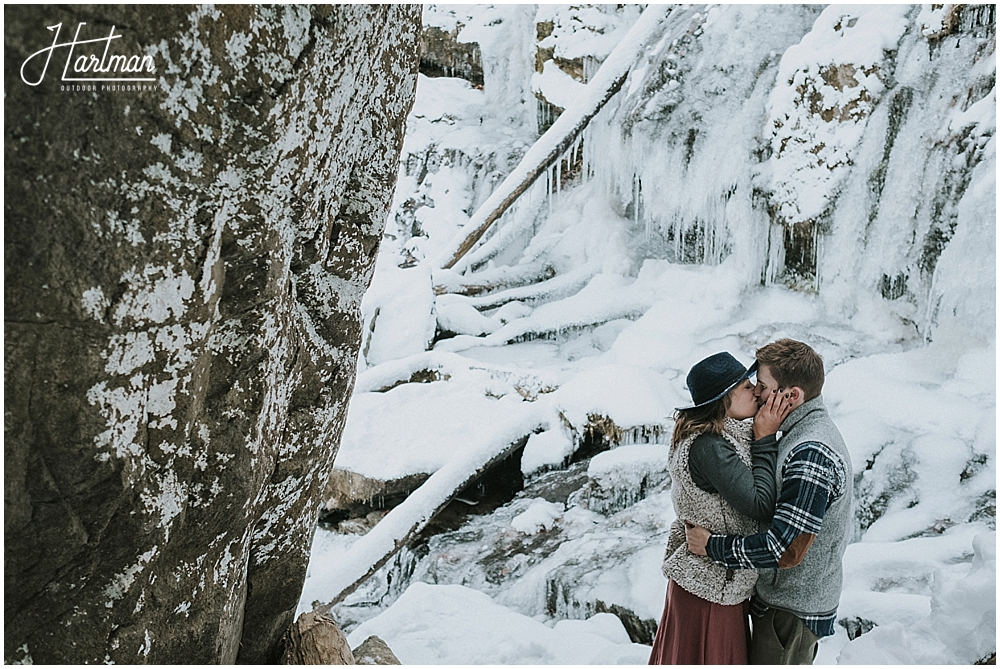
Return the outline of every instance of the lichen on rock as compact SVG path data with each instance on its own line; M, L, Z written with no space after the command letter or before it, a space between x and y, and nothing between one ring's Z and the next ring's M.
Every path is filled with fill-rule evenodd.
M81 40L95 24L115 24L122 38L113 48L150 55L155 65L155 82L139 91L69 91L52 72L34 89L11 71L46 41L45 27L59 20L75 29L80 17L68 10L24 6L4 13L9 64L5 102L5 253L5 382L7 402L5 553L6 609L5 659L50 663L193 663L274 662L281 634L293 619L324 487L343 428L360 342L360 302L371 276L394 185L402 137L416 82L420 6L100 7L81 24Z

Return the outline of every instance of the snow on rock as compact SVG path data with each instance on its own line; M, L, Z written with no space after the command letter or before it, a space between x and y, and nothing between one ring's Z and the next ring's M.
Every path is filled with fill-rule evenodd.
M518 531L529 535L552 529L561 517L564 511L563 505L542 500L534 500L527 510L513 518L511 522L511 527Z
M392 255L379 255L376 272L371 284L362 301L362 316L366 325L362 350L363 358L370 366L426 350L434 336L435 322L432 315L434 300L429 272L423 267L400 269L391 261Z
M929 614L917 620L903 618L876 627L847 644L840 653L837 662L843 664L970 664L989 657L996 649L996 532L990 532L976 535L970 544L965 541L965 548L974 550L974 558L964 573L942 569L935 570L930 587Z
M523 413L522 398L515 389L516 379L509 380L487 370L467 368L452 368L450 379L425 383L405 383L385 392L357 393L353 398L340 449L335 460L335 466L374 478L386 480L416 473L433 473L454 459L463 457L474 442L482 438L482 425L498 426ZM513 439L526 435L530 428Z
M448 378L459 370L466 370L470 367L468 359L451 353L430 351L402 357L361 372L357 376L354 390L356 394L375 392L384 392L401 383L415 381L415 377L423 377L419 380L426 382Z
M950 571L936 573L932 588L930 629L935 631L948 648L950 656L961 662L974 662L988 657L990 653L995 652L996 626L996 532L988 532L976 536L971 544L975 554L967 574L963 575Z
M527 441L521 460L521 471L526 477L546 469L559 467L565 464L573 452L575 444L573 439L561 428L554 428L538 434L532 434Z
M892 66L886 54L897 50L899 40L908 25L906 18L911 9L908 5L855 6L833 5L824 10L809 33L798 44L787 49L781 59L776 82L768 103L773 199L784 222L789 225L816 219L823 213L840 183L842 174L853 164L853 152L864 131L866 121L886 90L886 81L892 77Z
M515 300L505 304L494 312L494 318L505 324L517 319L526 317L531 314L532 308L523 302Z
M942 36L948 29L947 24L954 20L956 5L948 3L949 4L927 5L922 5L921 10L916 19L916 23L922 36L929 39Z
M648 660L648 646L630 643L619 623L604 616L583 624L550 626L500 605L487 595L459 585L432 585L414 582L392 608L360 626L347 637L353 646L372 634L383 638L403 664L640 664ZM430 634L436 639L431 646L425 642Z
M672 389L661 376L643 367L623 365L607 365L592 368L582 372L566 383L551 395L551 401L557 404L572 426L582 431L588 424L592 416L600 416L611 420L622 431L641 426L661 426L667 423L674 408L664 401L664 396L669 397Z
M637 485L653 471L666 467L670 451L665 444L637 444L620 447L598 454L591 459L588 469L588 477L594 480L606 481L615 485Z
M620 446L594 456L591 460L587 471L588 483L570 498L590 510L607 515L631 506L669 479L668 465L669 447L665 444L633 444Z
M594 5L575 5L566 7L542 4L538 8L535 19L542 32L547 33L537 44L539 50L551 50L552 56L564 60L573 60L588 57L602 62L621 40L638 15L639 7L632 5L613 7Z
M823 393L849 447L857 476L856 487L859 527L866 532L863 541L895 541L924 532L934 527L967 521L984 513L984 501L995 487L995 442L994 421L995 346L964 352L938 343L903 353L873 355L845 363L831 371Z
M541 95L548 101L557 107L564 108L569 107L582 92L584 85L565 72L551 61L545 61L542 72L533 74L532 79L532 90Z
M467 301L456 299L449 300L444 298L457 298L457 296L449 296L445 295L437 300L437 323L440 330L453 333L469 335L476 337L492 333L501 327L501 323L484 315Z

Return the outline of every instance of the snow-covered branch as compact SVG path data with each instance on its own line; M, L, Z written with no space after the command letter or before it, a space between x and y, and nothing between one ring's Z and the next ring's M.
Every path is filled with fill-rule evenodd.
M669 5L650 5L602 65L576 104L566 109L557 120L528 151L515 169L472 216L462 232L453 240L435 260L435 266L460 269L457 265L463 257L482 237L490 227L523 192L567 151L589 122L622 86L631 68L650 40L660 32L663 20L668 16L682 22L697 12L700 7L690 7L679 10Z

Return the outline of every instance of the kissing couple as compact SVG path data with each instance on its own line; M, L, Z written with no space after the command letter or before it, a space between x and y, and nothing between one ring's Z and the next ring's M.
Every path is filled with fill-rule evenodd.
M719 352L693 365L686 379L692 404L677 409L669 456L673 505L678 519L671 525L662 571L669 580L663 614L655 638L649 664L812 664L821 638L832 635L842 587L842 559L852 527L853 475L849 453L820 396L825 378L822 358L806 343L783 338L756 350L756 360L747 368L728 352Z

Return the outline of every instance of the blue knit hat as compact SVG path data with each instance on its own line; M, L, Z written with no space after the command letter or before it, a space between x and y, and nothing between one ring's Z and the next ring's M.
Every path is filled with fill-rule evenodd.
M691 394L693 405L685 407L677 407L678 411L702 407L720 399L740 383L754 374L759 366L755 360L750 367L746 368L728 352L720 352L706 358L693 366L686 378L687 387Z

